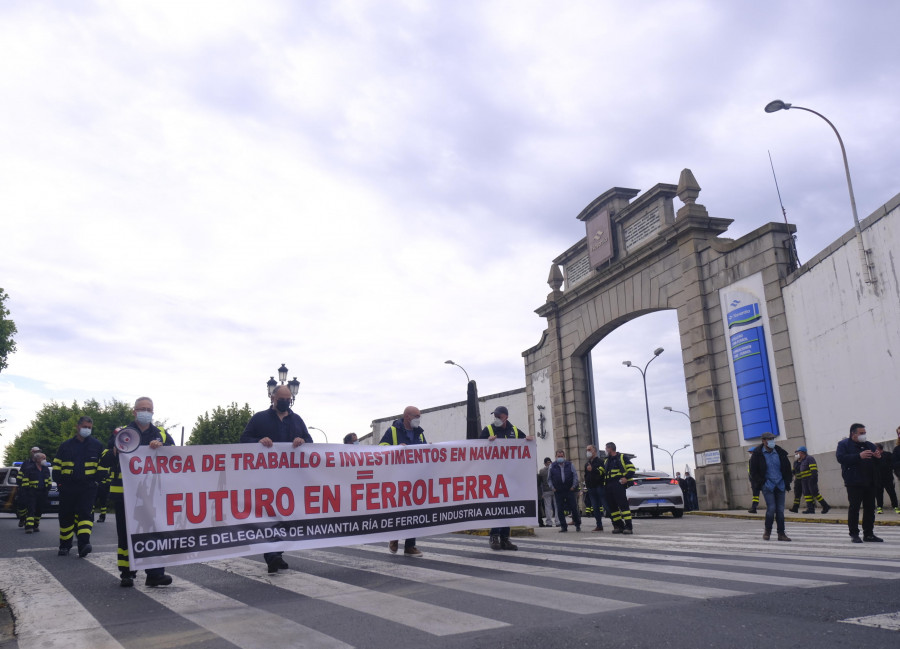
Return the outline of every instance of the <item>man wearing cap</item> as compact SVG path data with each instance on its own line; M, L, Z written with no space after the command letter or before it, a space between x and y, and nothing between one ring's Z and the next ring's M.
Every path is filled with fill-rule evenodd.
M775 436L770 431L761 435L762 442L750 457L750 474L752 483L761 490L766 502L765 526L763 540L769 540L774 521L777 527L777 540L782 541L792 541L785 533L784 511L785 494L790 488L792 474L791 465L786 451L775 443Z
M379 446L401 446L427 444L423 429L421 425L421 412L419 408L414 406L407 406L403 412L402 418L393 421L391 426L386 430L379 442ZM409 557L419 558L424 555L416 546L416 538L406 538L404 546L404 556ZM399 548L399 540L393 540L389 542L389 553L396 554Z
M519 439L534 440L533 436L527 435L508 420L508 409L504 406L499 406L491 413L494 417L493 422L482 430L479 439L486 439L490 442L495 442L498 438L505 439ZM510 527L496 527L490 529L489 543L492 550L518 550L517 546L509 541Z
M538 474L545 518L545 526L550 527L555 527L559 526L556 513L553 488L549 481L549 471L553 461L547 456L544 460L544 466L539 470Z
M818 471L816 462L814 457L809 455L805 446L800 446L797 450L800 462L800 474L802 477L802 492L806 507L804 514L815 514L815 502L820 505L822 514L826 514L830 509L830 507L818 490Z
M28 458L21 463L16 478L17 489L15 496L15 501L16 513L18 520L18 527L25 527L28 515L28 505L30 481L27 475L27 471L34 462L34 454L42 452L39 447L35 446L30 449Z
M881 456L875 445L868 441L865 426L860 423L853 423L850 428L850 436L837 443L836 458L842 469L842 475L848 495L848 528L852 543L873 542L882 542L882 539L874 535L875 505L875 490L878 483L878 470L877 461ZM859 515L860 505L863 509L862 525L863 539L859 535Z

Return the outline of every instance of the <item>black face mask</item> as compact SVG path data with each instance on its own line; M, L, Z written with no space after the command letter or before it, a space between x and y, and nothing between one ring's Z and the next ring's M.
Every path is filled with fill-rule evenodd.
M276 400L275 407L280 412L285 412L289 410L290 404L290 399L286 398L280 398Z

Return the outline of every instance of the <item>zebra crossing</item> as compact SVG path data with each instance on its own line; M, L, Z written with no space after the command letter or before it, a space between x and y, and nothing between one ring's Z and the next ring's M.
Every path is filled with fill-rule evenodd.
M843 526L805 526L791 531L794 543L763 542L748 523L746 535L736 534L734 528L673 536L656 532L626 537L589 533L556 535L544 530L535 538L517 539L518 552L492 552L483 536L447 535L420 539L421 560L387 553L386 544L358 545L285 554L293 569L269 575L259 557L227 559L170 569L176 581L168 588L147 588L139 578L133 590L118 589L112 553L103 547L76 567L118 604L152 602L160 619L160 646L232 646L244 648L295 646L337 649L377 645L370 638L405 639L396 646L420 646L438 639L497 633L526 624L537 626L568 618L639 610L643 606L750 596L779 590L825 588L865 580L900 580L900 527L877 531L887 543L850 546ZM14 558L0 558L0 586L14 615L17 649L69 648L114 649L136 645L121 626L99 623L98 605L82 592L72 592L53 574L51 554L31 547ZM865 556L864 568L850 563L860 556ZM870 626L893 628L881 618ZM174 631L176 619L184 630ZM866 621L845 620L858 626Z

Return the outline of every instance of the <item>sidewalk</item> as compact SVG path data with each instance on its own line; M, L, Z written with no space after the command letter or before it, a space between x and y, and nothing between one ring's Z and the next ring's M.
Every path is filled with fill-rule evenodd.
M814 514L795 514L785 510L785 520L791 522L833 524L848 524L846 508L840 508L832 507L827 514L818 513ZM765 507L760 507L757 514L750 514L746 509L736 510L706 511L696 511L686 512L685 516L702 516L753 520L765 518ZM900 516L891 510L885 510L884 514L876 514L875 521L875 526L900 526Z

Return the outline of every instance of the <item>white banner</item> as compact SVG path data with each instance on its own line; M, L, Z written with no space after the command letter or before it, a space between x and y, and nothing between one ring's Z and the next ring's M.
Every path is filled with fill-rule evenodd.
M139 448L134 453L121 456L131 569L143 569L261 553L395 540L477 528L537 524L535 442L519 440L457 442L409 446L377 446L309 444L293 449L290 444L276 444L269 450L257 444Z

